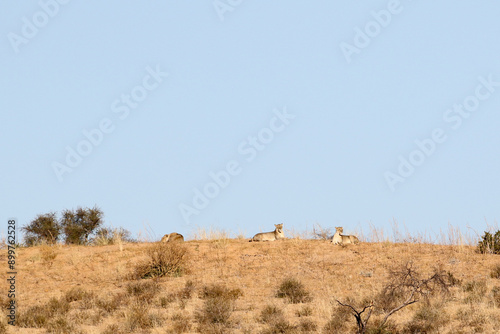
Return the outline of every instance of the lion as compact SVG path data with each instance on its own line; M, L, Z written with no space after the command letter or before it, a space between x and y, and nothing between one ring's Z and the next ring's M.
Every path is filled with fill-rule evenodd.
M280 239L284 239L285 237L283 230L283 224L275 224L275 231L271 232L257 233L253 238L249 240L249 242L256 241L274 241Z
M358 238L356 236L352 235L343 235L343 227L336 227L336 231L332 238L332 242L336 245L352 244L356 244L360 242Z
M161 242L182 242L184 241L184 237L182 235L175 232L172 233L168 234L167 234L162 237Z

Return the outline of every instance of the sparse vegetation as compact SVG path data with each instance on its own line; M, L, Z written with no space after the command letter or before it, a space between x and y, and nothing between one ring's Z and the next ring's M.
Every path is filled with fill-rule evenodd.
M179 243L163 243L159 242L152 245L147 251L149 258L146 262L143 262L136 266L134 274L135 278L140 278L144 279L161 277L166 276L172 276L177 277L181 276L188 271L188 265L189 255L187 247L183 244Z
M107 247L111 242L97 243L99 233L89 235L89 246L101 243L102 247L65 246L36 243L19 251L19 263L25 267L17 273L22 284L16 296L19 330L49 333L101 333L110 334L139 333L261 333L371 333L494 333L500 331L500 291L498 257L490 252L480 254L476 251L477 240L467 246L421 244L418 240L404 243L362 243L355 248L332 247L331 243L319 240L286 240L282 242L250 243L243 239L191 240L181 244L133 243ZM10 301L3 296L0 304L4 310ZM356 314L365 326L360 329ZM5 332L0 321L0 333ZM102 234L104 240L110 235Z
M275 297L284 298L293 304L310 302L313 299L310 295L309 291L307 291L302 283L296 279L292 278L288 278L283 280L279 287Z
M485 233L482 237L482 240L480 240L477 247L479 252L485 254L483 253L494 254L500 254L500 229L493 234L485 231Z

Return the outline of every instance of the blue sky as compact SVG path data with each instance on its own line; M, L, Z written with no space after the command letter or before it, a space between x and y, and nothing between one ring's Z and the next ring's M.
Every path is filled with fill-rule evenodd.
M316 222L325 227L343 226L346 231L373 226L390 230L393 218L412 231L435 233L451 225L481 232L498 219L500 192L499 117L500 105L500 22L497 16L500 6L496 1L430 2L402 0L360 2L346 1L245 1L93 1L43 0L0 3L0 111L0 138L2 142L1 191L3 234L9 217L16 217L22 226L41 213L97 205L104 211L106 224L144 233L147 226L156 238L173 231L189 235L197 228L219 228L249 236L283 222L288 229L304 230Z

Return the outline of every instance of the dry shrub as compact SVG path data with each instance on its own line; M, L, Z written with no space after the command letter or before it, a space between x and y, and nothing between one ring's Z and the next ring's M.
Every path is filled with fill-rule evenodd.
M316 332L318 327L317 324L313 321L309 319L301 319L301 320L298 327L299 328L301 332L306 333L312 332Z
M496 279L500 279L500 265L496 265L492 270L490 273L490 277Z
M132 282L127 285L127 293L138 300L147 303L151 303L152 299L156 296L160 289L159 284L154 280L152 281L140 281Z
M124 294L117 294L107 299L98 299L96 302L96 306L107 314L110 314L117 310L121 305L126 303L127 302L126 297Z
M261 312L260 314L259 321L263 323L270 324L284 317L283 311L277 307L273 305L267 305Z
M343 333L347 333L350 331L348 330L353 328L351 321L351 314L350 310L344 307L338 306L333 308L332 316L323 329L323 333L328 334ZM347 299L346 303L352 303L352 300Z
M417 310L412 319L405 327L404 332L413 333L429 333L438 332L440 328L444 326L448 321L449 323L449 318L443 309L442 305L426 305L424 304Z
M179 291L178 296L179 299L191 299L194 291L195 291L195 284L193 281L189 280L185 283L185 285L183 289Z
M472 307L466 307L468 308L463 308L458 311L456 315L456 319L460 321L462 329L464 327L468 327L472 328L473 332L483 332L487 319L486 315L480 310L476 308Z
M296 315L299 317L310 316L314 313L313 312L312 308L308 306L305 306L300 309L296 311Z
M56 246L43 245L40 247L40 251L42 262L42 263L48 266L49 268L52 267L54 261L58 254L57 253Z
M191 329L191 320L189 316L186 316L180 313L179 313L172 315L171 320L173 321L171 330L168 331L168 333L177 334L179 334L187 332Z
M106 329L101 333L104 334L126 334L126 333L119 325L115 324L111 324L106 327Z
M500 286L494 286L491 291L493 302L496 307L500 307Z
M205 300L204 301L202 309L196 313L196 318L200 324L199 331L203 333L224 333L231 324L229 320L234 308L235 300L242 295L241 289L229 289L222 285L212 285L203 287L200 297Z
M47 329L47 333L62 334L74 334L75 332L75 328L73 324L70 324L66 318L62 316L59 316L55 318L50 320L45 327Z
M138 301L131 305L125 314L126 323L125 325L127 330L131 331L135 331L139 329L144 330L153 328L162 325L164 321L163 317L157 313L151 312L149 304L142 301Z
M181 243L167 243L157 242L147 249L147 255L149 256L149 260L145 262L138 264L133 275L134 278L141 278L143 279L170 276L179 277L188 272L188 267L189 255L187 247Z
M282 298L286 298L289 302L293 304L310 302L312 299L309 292L307 291L302 283L296 279L292 278L288 278L283 280L279 287L275 297Z
M465 300L466 303L475 304L473 303L478 303L482 301L487 291L486 282L484 281L472 281L465 283L463 287L463 291L467 293Z
M269 328L268 328L260 333L263 334L299 334L300 332L299 328L296 326L291 325L287 320L282 317L270 324Z
M69 303L65 299L61 299L51 298L47 304L43 305L39 305L31 307L25 312L19 312L17 322L18 327L30 328L39 328L46 327L53 318L59 317L63 317L67 314L70 309Z

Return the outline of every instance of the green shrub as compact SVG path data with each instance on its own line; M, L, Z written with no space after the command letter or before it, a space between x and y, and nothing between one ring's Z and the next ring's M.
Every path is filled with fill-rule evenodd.
M276 297L281 298L286 298L291 304L303 303L311 301L312 299L309 292L305 288L303 284L299 281L293 278L286 278L280 285L276 294Z
M487 232L482 236L482 240L480 241L479 242L477 247L479 252L484 254L487 253L496 254L500 254L500 230L498 230L494 235L488 232Z
M33 246L42 243L53 244L57 242L61 233L61 226L57 220L56 213L52 212L52 213L43 214L39 215L32 221L27 225L21 228L25 235L24 238L25 244L28 246Z
M60 225L62 226L65 237L66 244L76 244L80 245L89 243L91 237L94 233L103 223L102 216L103 218L103 213L99 208L95 207L93 208L78 208L75 210L67 210L63 211Z

